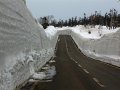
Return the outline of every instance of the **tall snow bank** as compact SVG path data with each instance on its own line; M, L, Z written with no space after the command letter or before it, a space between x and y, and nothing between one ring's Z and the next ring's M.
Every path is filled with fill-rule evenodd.
M97 28L89 30L91 31L91 33L89 36L89 32L88 34L84 34L86 33L88 33L84 31L84 33L81 32L77 33L79 32L76 33L75 29L73 29L74 34L75 34L77 35L73 35L73 37L79 47L84 53L85 54L93 58L98 59L105 62L110 63L112 64L120 67L120 48L119 50L120 46L120 31L119 31L120 29L118 28L113 30L109 30L105 27L101 27L103 28L97 30ZM99 33L99 30L101 30L101 33Z
M57 41L56 38L51 39L53 40L48 39L44 30L40 25L38 25L27 8L23 0L0 0L0 90L13 90L18 86L24 82L32 75L38 70L54 55L54 51L55 45Z

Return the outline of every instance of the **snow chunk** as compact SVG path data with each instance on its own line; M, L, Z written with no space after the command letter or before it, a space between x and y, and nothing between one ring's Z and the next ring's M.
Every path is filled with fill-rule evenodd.
M51 68L47 70L46 73L46 78L44 79L52 79L54 75L55 77L56 73L55 66L51 66L53 67L49 67Z
M50 66L48 65L42 68L43 69L46 71L35 73L34 73L32 77L29 81L31 82L32 80L32 82L37 80L44 81L48 80L53 81L51 79L56 75L56 71L55 66Z
M37 73L33 73L35 74L31 77L34 79L38 79L41 80L45 78L46 77L45 72L41 72Z
M53 60L50 60L49 63L55 63L57 61Z

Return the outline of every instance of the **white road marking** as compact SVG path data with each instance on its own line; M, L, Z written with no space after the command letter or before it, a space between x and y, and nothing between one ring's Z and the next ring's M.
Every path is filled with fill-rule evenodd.
M79 62L75 61L73 61L77 64Z
M113 68L119 69L120 71L120 67L113 65L109 63L103 63Z
M102 84L101 84L99 80L97 78L93 78L93 79L99 86L104 87L106 86Z
M65 38L66 47L67 53L71 60L72 60L76 63L77 63L70 55L68 51L68 48L67 43Z
M74 61L74 59L70 57L71 60Z
M120 67L110 64L112 63L103 62L105 61L100 61L100 63L107 65L113 68L119 69L120 71Z
M85 69L83 69L85 73L86 72L88 74L90 73Z
M81 68L83 67L79 64L77 65Z

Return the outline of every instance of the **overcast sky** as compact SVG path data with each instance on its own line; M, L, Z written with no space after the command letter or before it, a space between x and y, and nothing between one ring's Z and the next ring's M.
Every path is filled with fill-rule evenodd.
M85 14L90 15L93 13L95 12L93 11L101 11L103 15L106 11L108 11L113 8L118 9L116 10L120 11L120 2L117 1L119 0L27 0L27 5L30 10L32 13L35 18L36 16L36 18L45 16L50 15L55 15L53 16L57 19L69 19L67 18L74 16L72 17L76 16L83 17L83 13L87 13Z

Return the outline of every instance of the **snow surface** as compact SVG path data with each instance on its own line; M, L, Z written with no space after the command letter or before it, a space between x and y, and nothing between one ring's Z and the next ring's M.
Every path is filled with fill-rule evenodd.
M37 23L27 8L23 0L0 0L0 90L13 90L28 79L28 78L41 68L46 62L50 60L50 58L54 56L54 51L57 40L57 35L53 35L53 33L49 38L50 33L49 32L49 36L42 27L42 26Z
M110 29L110 30L105 26L101 26L101 27L98 25L94 27L96 28L90 28L90 27L89 25L86 29L84 26L80 25L73 27L67 27L57 28L59 27L55 28L60 31L63 30L69 30L69 29L73 31L74 33L78 34L84 38L91 39L99 39L105 35L107 34L111 34L116 32L120 29L118 28L114 29ZM89 35L89 30L91 32ZM100 28L99 29L99 27L100 27Z

